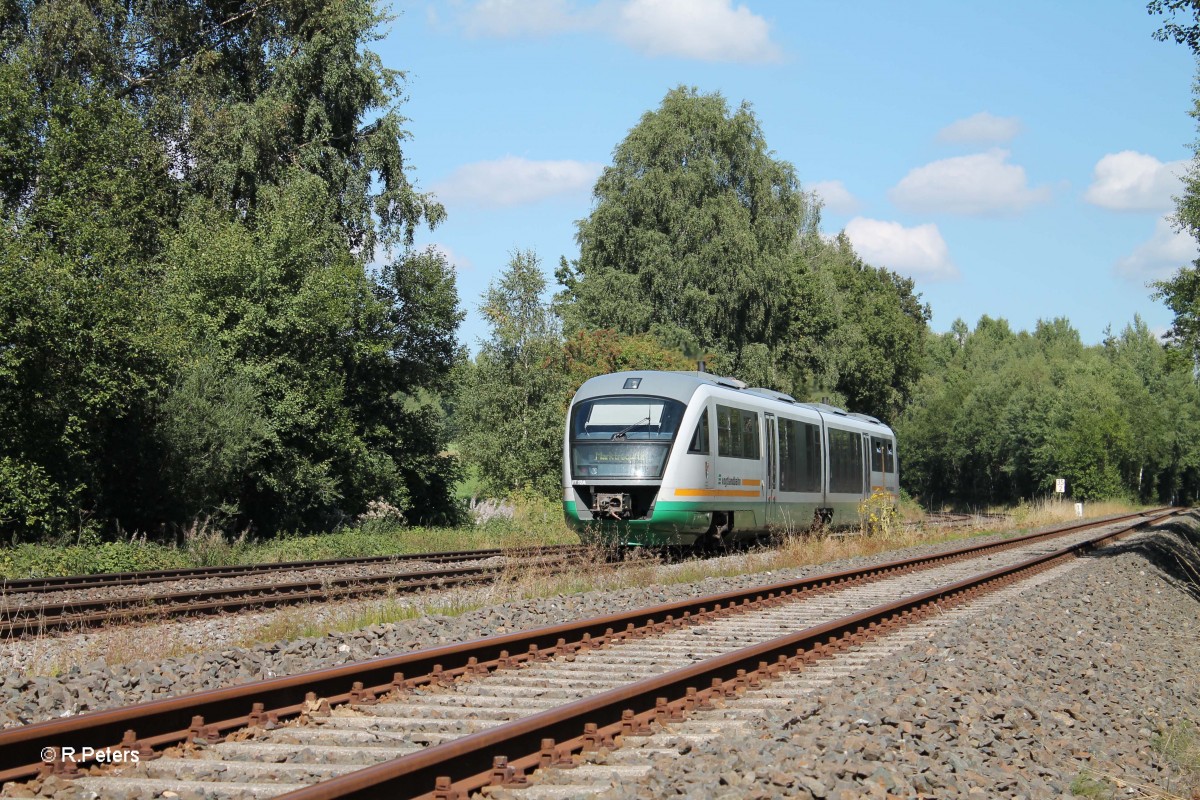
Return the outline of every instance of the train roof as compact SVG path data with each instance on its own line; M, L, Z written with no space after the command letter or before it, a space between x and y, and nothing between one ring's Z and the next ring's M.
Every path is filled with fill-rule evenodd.
M890 432L890 428L873 416L851 412L823 403L803 403L784 393L760 387L749 387L742 381L705 372L644 370L611 373L591 378L582 385L574 397L575 401L587 398L621 394L630 390L679 400L687 404L698 389L705 386L722 388L758 398L819 412L826 416L836 416L883 428Z

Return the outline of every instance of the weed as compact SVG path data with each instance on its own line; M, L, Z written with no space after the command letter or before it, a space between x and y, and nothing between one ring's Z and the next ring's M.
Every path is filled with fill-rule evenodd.
M860 532L866 535L879 536L890 539L896 531L897 509L895 497L892 493L876 488L869 497L863 499L858 506L858 512L860 520Z
M1116 789L1103 778L1097 780L1090 772L1084 771L1071 782L1070 791L1074 796L1079 797L1091 798L1095 800L1108 800L1115 797Z

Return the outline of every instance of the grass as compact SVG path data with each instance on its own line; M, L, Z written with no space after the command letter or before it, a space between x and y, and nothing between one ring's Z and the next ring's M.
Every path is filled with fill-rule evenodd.
M1200 735L1192 722L1183 719L1152 736L1151 748L1162 762L1170 768L1170 775L1163 786L1128 777L1116 764L1101 764L1099 769L1083 771L1072 783L1071 790L1075 796L1104 800L1115 798L1132 798L1136 800L1193 800L1200 797Z
M815 535L805 532L782 533L776 546L745 551L719 559L688 559L669 563L653 552L632 551L623 562L613 563L601 549L589 550L564 570L531 569L527 560L514 559L496 583L467 590L396 596L321 605L322 616L314 614L315 606L291 607L270 612L261 624L250 626L238 634L236 643L244 646L351 631L377 624L401 622L431 615L457 616L492 604L652 585L676 585L747 574L772 572L882 553L910 545L947 543L999 531L1001 526L983 519L978 525L941 528L920 523L884 526L866 533ZM428 529L434 535L424 539L425 529L345 531L309 538L305 545L283 540L251 552L276 556L273 560L294 560L302 553L321 553L310 557L337 557L353 546L360 555L388 545L414 547L424 544L424 551L494 547L509 549L570 539L559 517L552 518L550 509L518 508L517 518L470 532ZM166 653L155 626L127 628L113 627L96 631L82 643L64 647L55 644L56 638L37 637L38 656L28 670L43 675L62 671L70 665L98 658L111 665L212 650L211 642L171 640ZM1012 513L1026 527L1038 527L1074 517L1074 513L1049 505ZM1104 505L1087 508L1088 516L1119 513L1129 507ZM355 536L365 541L350 545ZM231 548L246 546L228 542Z
M1017 527L1031 529L1069 521L1077 518L1074 500L1040 499L1031 502L1023 503L1013 508L1005 510L1001 509L998 513L1006 513ZM1110 500L1106 501L1084 502L1083 509L1085 518L1096 518L1133 512L1138 507L1124 501Z
M18 578L241 564L268 563L418 553L516 547L525 545L575 543L578 539L563 522L561 509L548 503L518 502L513 519L496 519L485 525L453 528L410 527L390 519L375 519L320 535L285 535L257 542L246 536L229 537L204 520L198 520L182 535L178 544L157 544L136 536L125 541L109 542L87 539L51 544L26 544L0 548L0 578Z
M125 541L104 542L87 537L50 544L26 544L0 548L0 579L174 568L312 560L554 544L574 543L577 536L564 524L558 504L531 496L517 497L512 519L496 518L481 526L445 527L410 527L388 517L368 520L321 535L285 535L259 542L245 535L229 537L206 520L197 519L176 544L158 544L135 534ZM1025 504L1006 511L1017 528L1039 527L1075 518L1073 502L1048 500ZM870 523L886 534L900 528L899 522L919 522L924 512L906 497L897 517L891 517L886 524ZM1105 502L1085 505L1086 516L1095 517L1132 510L1128 504ZM866 503L863 518L870 520L880 511Z

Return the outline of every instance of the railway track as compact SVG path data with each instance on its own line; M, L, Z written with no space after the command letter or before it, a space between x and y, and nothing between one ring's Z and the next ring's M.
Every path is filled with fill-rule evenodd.
M1047 568L1168 515L1163 512L1071 526L995 543L524 632L49 722L0 733L0 781L36 775L44 753L62 775L79 772L65 748L109 748L137 766L91 768L73 782L83 792L115 797L167 792L201 792L204 796L321 798L334 797L455 797L489 784L519 784L528 769L568 762L584 751L651 734L653 723L673 720L820 659L839 647L858 644L880 632L921 619L984 591Z
M81 629L109 623L223 612L374 595L388 592L405 593L493 580L518 558L523 567L553 567L584 552L581 546L545 547L491 550L188 569L28 579L0 584L0 637L6 638L49 631ZM225 585L169 591L155 590L166 583L218 580ZM307 571L350 568L374 568L378 571L337 576L301 577ZM286 581L277 578L286 573L294 576ZM248 580L252 582L230 584L229 580ZM430 570L429 563L447 565Z
M585 552L579 545L533 547L284 562L34 578L0 581L0 638L11 638L57 631L81 630L105 625L255 609L393 593L407 593L488 581L502 573L506 559L531 559L525 564L550 566ZM294 575L288 580L275 580L278 575L319 570L374 567L387 571L315 578ZM931 524L950 526L969 523L977 519L969 514L932 514ZM219 586L198 588L184 582L219 581ZM180 588L154 591L156 587L173 584ZM437 569L427 568L429 564L448 565ZM404 570L411 563L423 568ZM231 583L238 579L251 582Z

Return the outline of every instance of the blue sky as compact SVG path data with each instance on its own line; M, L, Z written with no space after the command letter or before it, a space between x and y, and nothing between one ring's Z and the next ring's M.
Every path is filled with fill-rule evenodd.
M973 326L982 314L1007 318L1016 329L1032 329L1038 320L1066 316L1089 344L1099 342L1107 325L1118 331L1138 314L1156 331L1166 330L1172 316L1145 285L1196 257L1195 244L1165 222L1197 132L1190 111L1195 64L1187 47L1151 39L1162 18L1148 16L1141 0L958 2L790 2L786 0L395 0L387 36L373 46L387 66L406 72L407 159L417 188L435 193L449 211L446 223L420 233L417 244L440 247L456 266L461 303L468 314L459 336L473 351L489 331L477 312L481 296L518 248L538 253L550 286L559 257L576 258L575 222L591 213L591 186L626 133L676 85L721 93L732 106L749 102L776 157L794 164L803 187L824 198L822 229L832 235L844 229L865 261L913 277L939 332L961 317Z

